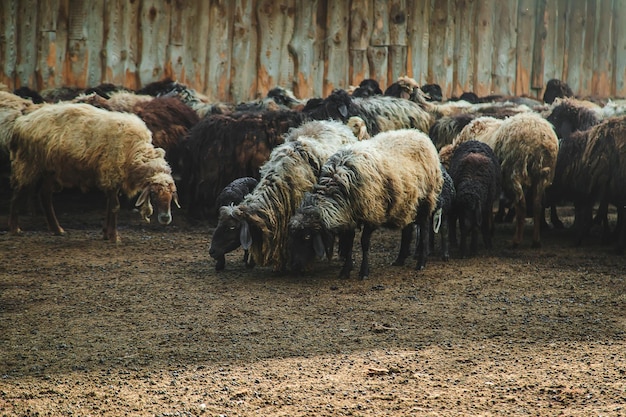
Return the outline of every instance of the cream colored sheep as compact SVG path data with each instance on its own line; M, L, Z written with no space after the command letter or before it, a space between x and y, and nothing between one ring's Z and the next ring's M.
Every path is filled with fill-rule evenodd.
M420 227L420 254L416 269L422 269L425 265L428 242L429 220L443 186L443 177L436 149L428 136L414 129L404 129L380 133L372 138L346 147L331 156L324 166L313 192L306 193L303 202L290 222L290 236L312 236L320 230L334 232L353 231L360 225L364 225L361 239L363 255L359 275L362 279L369 275L369 264L368 259L371 234L379 226L402 230L402 242L399 256L394 264L402 264L408 255L414 222ZM352 246L344 254L346 260L341 272L341 277L348 277L352 267ZM308 250L310 246L304 241L293 241L293 251Z
M14 194L11 203L8 228L13 235L21 232L18 223L18 208L30 189L40 187L41 197L49 227L57 235L64 233L57 220L52 204L52 192L60 187L78 187L83 190L97 187L107 194L107 212L103 237L112 241L119 241L117 230L118 195L121 191L130 198L141 192L136 204L146 222L153 212L152 201L157 207L159 223L168 225L171 221L170 202L177 204L176 187L170 173L170 168L164 158L164 151L152 145L150 132L144 123L135 115L107 111L85 104L64 103L46 105L15 120L13 135L9 144L12 162L12 173L11 178Z
M503 192L511 199L515 209L516 221L516 228L512 245L517 246L522 242L527 203L525 195L533 195L533 213L534 217L532 247L540 247L540 229L544 210L542 202L546 188L552 183L554 176L559 144L557 136L551 124L538 114L534 113L524 113L505 119L493 134L493 149L501 164Z
M440 150L439 153L442 164L447 168L449 168L449 159L456 149L460 144L470 140L476 140L487 144L493 149L495 145L494 140L494 133L502 124L504 120L488 116L484 116L475 119L468 123L454 139L451 144L443 146Z

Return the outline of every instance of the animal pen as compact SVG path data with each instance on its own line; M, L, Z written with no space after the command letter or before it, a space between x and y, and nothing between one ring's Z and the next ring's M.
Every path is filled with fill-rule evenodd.
M420 83L440 83L445 99L471 90L479 95L509 94L539 97L549 78L565 80L576 94L609 97L626 97L626 25L626 0L361 0L341 1L319 0L210 0L1 0L0 5L0 82L13 89L26 85L37 90L62 86L88 87L107 82L135 89L168 76L219 101L240 101L262 96L275 86L289 87L301 98L326 95L335 88L346 88L368 77L378 80L383 88L404 74L414 78Z

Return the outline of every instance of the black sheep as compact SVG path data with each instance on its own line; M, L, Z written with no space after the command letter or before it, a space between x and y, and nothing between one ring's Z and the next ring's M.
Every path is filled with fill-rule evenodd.
M443 179L443 186L438 198L431 225L430 244L431 250L434 250L435 239L435 234L439 233L441 237L441 242L442 260L446 261L449 260L449 231L450 217L456 194L456 192L453 180L444 166L441 164L441 168Z
M486 248L491 248L491 240L493 232L493 205L500 193L501 185L501 177L500 164L492 149L486 144L474 140L470 140L459 145L455 150L451 158L449 172L454 182L456 192L451 215L450 240L456 244L456 221L458 217L461 238L460 245L460 256L466 256L466 242L469 234L471 238L469 255L474 256L477 251L478 228L482 233L483 241Z
M544 90L543 100L545 103L552 104L557 97L559 98L572 97L574 96L573 92L567 83L557 79L551 79L547 82L545 92Z
M242 202L245 196L251 192L258 185L258 179L251 177L243 177L234 180L224 188L216 198L216 204L219 209L228 209L228 207L237 205ZM217 261L215 266L216 270L223 270L225 266L225 254L237 249L239 245L232 247L226 245L213 239L209 251L209 255ZM240 226L239 222L234 223L227 228L229 233L218 235L225 237L224 241L231 242L239 242ZM253 267L255 262L249 260L249 251L245 249L243 260L247 267ZM218 251L218 248L223 248L223 251ZM217 235L218 234L214 234L214 239Z

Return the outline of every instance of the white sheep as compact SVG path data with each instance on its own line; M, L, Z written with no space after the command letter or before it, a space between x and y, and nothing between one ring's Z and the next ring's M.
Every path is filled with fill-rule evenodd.
M170 205L172 200L178 206L176 189L170 168L164 158L165 151L152 145L150 132L144 123L135 115L107 111L85 104L64 103L60 104L48 104L15 120L13 134L9 144L12 163L11 179L14 192L10 208L9 229L12 234L21 233L18 223L18 208L30 190L39 187L48 225L56 235L65 234L57 220L52 204L52 193L60 187L77 187L84 191L96 186L107 194L107 212L104 230L104 238L116 242L120 240L117 230L118 195L121 191L130 198L140 193L136 203L144 219L148 221L153 211L152 202L157 206L159 224L169 224L172 219Z
M380 226L402 230L402 239L400 253L394 264L401 265L409 254L414 223L417 222L421 230L419 243L420 253L416 268L423 269L428 248L428 222L443 186L442 172L436 149L427 135L414 129L402 129L380 133L372 138L343 148L329 158L323 167L315 189L306 194L302 203L290 222L290 236L314 237L321 231L328 231L337 233L354 231L358 226L363 225L361 240L362 248L362 260L359 275L362 279L369 275L369 250L371 233ZM348 277L352 267L352 245L343 252L346 258L341 273L341 277ZM309 242L293 240L292 250L296 256L308 258L297 251L310 250ZM313 247L320 255L322 239L316 239L318 243Z

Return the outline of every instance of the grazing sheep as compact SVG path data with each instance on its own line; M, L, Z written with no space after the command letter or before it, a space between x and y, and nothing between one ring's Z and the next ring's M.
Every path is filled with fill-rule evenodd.
M180 182L181 197L191 217L203 219L212 219L217 211L215 200L220 191L234 179L249 176L259 179L259 169L267 160L272 150L284 141L283 135L290 129L301 125L305 118L304 113L292 111L265 111L254 113L236 113L221 115L209 115L201 120L190 131L184 147L181 160L182 170L182 178Z
M275 148L267 161L260 169L261 178L258 185L239 205L222 207L217 228L214 233L214 239L229 247L231 243L225 243L224 236L233 234L229 230L234 223L240 227L240 242L245 251L249 249L253 260L261 266L272 266L275 271L285 270L289 256L289 248L287 242L287 229L289 220L299 205L304 193L312 188L316 182L321 167L328 157L344 145L358 141L348 127L337 121L311 121L291 130L285 138L285 143ZM223 252L223 248L219 248L212 244L217 254Z
M442 190L437 199L437 204L434 211L433 221L431 224L430 244L431 250L434 250L435 242L435 235L440 233L441 239L441 252L442 260L449 261L449 228L452 209L456 194L456 189L453 180L448 171L442 164L441 169L443 180ZM419 257L419 252L415 254Z
M481 230L483 241L486 248L491 248L491 240L493 233L493 206L500 193L501 183L501 173L500 164L492 149L486 144L473 140L469 140L460 144L455 148L450 161L450 175L453 180L456 192L451 216L450 235L450 240L456 243L456 220L458 218L461 238L460 245L460 256L465 257L467 247L466 243L468 235L470 238L470 256L474 256L477 251L478 230Z
M527 206L525 192L532 194L532 202L534 221L534 227L532 243L533 247L540 247L540 233L541 223L544 218L542 201L546 189L553 181L558 150L558 139L551 124L538 114L534 113L522 113L504 120L493 134L493 150L500 161L503 180L502 187L505 194L512 202L515 209L516 227L512 245L518 246L522 240Z
M18 215L20 204L31 189L39 189L47 221L51 231L58 235L64 234L64 230L60 227L52 205L52 192L64 187L77 187L84 191L93 187L99 187L107 195L107 211L103 238L118 242L117 215L120 191L130 197L141 193L136 203L143 218L148 221L153 212L152 202L156 204L158 223L169 224L172 219L170 205L172 200L178 205L176 187L170 173L170 168L164 158L164 151L152 145L150 132L142 121L135 115L111 112L83 104L65 103L45 105L15 120L13 133L9 145L12 163L11 180L14 192L9 213L9 229L12 234L19 234Z
M321 233L353 232L358 226L363 225L361 240L362 248L362 259L359 276L362 280L369 275L369 249L372 232L379 226L403 230L400 252L394 264L402 265L409 254L415 221L423 232L419 234L417 270L424 268L428 249L429 219L437 203L437 198L441 192L443 180L437 152L427 135L414 129L403 129L381 133L369 139L345 147L330 157L323 167L313 191L306 193L300 206L290 222L289 229L293 244L293 253L311 249L307 242L294 240L297 235L305 238ZM352 268L352 241L343 252L345 259L340 275L347 278Z
M209 249L209 255L217 261L215 266L216 270L223 270L225 266L225 254L237 249L240 245L240 226L239 222L225 214L224 219L232 219L224 229L225 233L221 234L213 234L211 245ZM245 197L252 192L254 188L258 185L258 179L251 177L245 177L234 180L221 191L216 200L216 205L222 210L226 211L231 210L237 205L242 202ZM254 266L253 262L249 263L249 250L244 250L244 262L248 268Z

